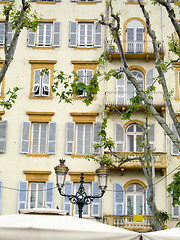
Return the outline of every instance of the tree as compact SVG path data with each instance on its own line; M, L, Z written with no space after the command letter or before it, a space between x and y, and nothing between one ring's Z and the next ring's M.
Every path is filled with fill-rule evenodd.
M170 99L171 91L168 90L167 83L165 76L165 72L176 62L180 61L180 44L179 40L175 40L173 34L170 38L169 44L170 50L176 54L176 58L167 63L161 60L159 52L159 44L157 40L156 34L151 27L151 19L144 3L140 0L138 2L146 22L147 31L152 40L153 47L156 59L155 60L155 65L158 75L153 84L145 91L142 88L131 72L128 66L122 44L120 32L120 13L114 13L113 4L113 0L106 0L107 7L107 11L109 14L108 20L106 17L108 14L101 16L100 24L104 25L108 27L112 36L113 41L117 46L121 61L120 67L117 69L112 69L108 72L104 74L104 79L109 82L111 75L117 78L121 78L123 72L126 75L127 79L132 83L136 90L137 94L135 97L131 98L131 104L128 109L121 117L128 119L131 117L132 113L137 111L140 107L145 105L150 113L155 119L180 152L180 143L179 139L180 135L180 124L177 119L172 103ZM86 91L86 98L84 101L87 105L91 103L95 94L97 94L99 90L99 85L98 78L103 75L99 72L99 69L92 79L89 85L78 82L78 77L76 73L73 73L74 77L74 81L71 81L72 76L66 76L62 71L55 76L55 82L52 90L59 96L60 101L64 100L71 103L73 94L77 95L82 91ZM148 204L152 212L153 218L153 226L154 230L164 228L163 219L163 214L157 210L154 195L154 168L152 151L149 146L148 135L148 124L146 120L145 125L141 125L143 132L142 137L140 140L142 146L144 150L144 157L138 159L141 163L149 188L150 193L148 199ZM172 131L160 114L156 110L152 103L152 99L151 92L155 91L154 83L158 82L162 87L167 107L171 118L176 130L177 134L173 133ZM152 4L156 5L160 5L165 8L173 26L180 40L180 26L176 18L175 12L170 2L165 0L151 0ZM109 116L106 116L103 121L102 127L100 132L101 138L101 146L110 150L111 154L117 157L113 151L113 145L112 140L107 138L106 129L107 123ZM99 59L100 66L104 63L106 56L105 52ZM106 161L107 165L112 163L102 157L98 158L95 155L94 159L99 161L100 160ZM64 90L60 93L58 92L59 84L64 84ZM130 160L126 158L127 159L120 159L120 165Z
M20 9L18 8L17 7L14 1L10 1L4 4L2 14L4 15L5 19L5 23L4 44L4 61L2 67L0 71L0 83L1 83L10 65L13 60L16 49L17 44L20 34L24 27L25 28L27 29L32 28L34 32L35 31L36 31L38 25L38 21L33 19L40 19L40 18L36 12L32 13L31 12L31 6L29 2L29 1L22 0L21 3ZM7 95L9 95L8 99L0 101L0 106L7 108L5 109L9 109L13 106L12 105L17 97L17 92L20 88L16 87L12 90L7 91ZM11 40L8 36L9 31L10 33L10 29L13 33Z

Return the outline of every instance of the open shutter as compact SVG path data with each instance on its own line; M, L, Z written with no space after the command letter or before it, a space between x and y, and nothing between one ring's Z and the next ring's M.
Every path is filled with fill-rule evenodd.
M66 146L65 153L68 154L74 154L74 139L75 123L73 122L69 122L67 123L66 124L66 142L65 146L66 144L65 148Z
M42 96L49 96L50 94L50 83L51 71L52 70L48 69L48 74L44 73L42 77ZM38 80L39 80L41 79L38 79L39 76L37 72L37 77L36 82L37 80L37 86L38 84ZM40 85L40 81L39 82Z
M79 69L81 70L77 70L77 74L79 78L78 80L79 84L81 81L81 83L85 83L85 73L86 75L85 69ZM82 90L78 92L80 93L79 94L78 97L82 97L86 95L85 94Z
M148 87L149 87L153 85L154 71L154 69L150 69L150 70L146 72L145 79L145 88L147 91ZM153 92L151 92L147 95L150 96L153 98L154 95ZM151 100L152 102L153 104L153 99Z
M132 52L133 54L134 50L134 29L132 28L127 28L126 31L126 52Z
M94 24L94 46L97 47L101 47L102 45L102 27L100 23L99 24L97 20Z
M95 147L96 145L100 143L101 137L100 138L99 133L101 130L101 123L99 122L94 122L93 125L93 153L98 154L102 153L101 152L101 148L100 147L96 148Z
M91 204L91 216L95 217L99 217L100 215L100 198L96 198L96 200L95 198ZM97 182L92 182L92 196L99 196L100 194L100 190L99 186Z
M56 21L54 22L53 23L53 46L60 46L60 37L61 23Z
M51 208L53 208L53 187L54 183L52 182L47 181L46 183L46 187L45 202L45 207L47 207L47 206Z
M116 105L124 105L125 103L125 75L126 74L122 73L122 77L120 79L116 79Z
M30 135L30 130L31 122L29 121L24 121L22 122L21 137L21 142L20 149L20 153L29 153L29 149Z
M70 22L69 25L69 47L77 47L77 22Z
M26 209L27 199L27 195L28 181L21 181L19 182L18 195L18 201L17 214L19 210L22 209Z
M171 155L178 155L179 153L178 149L172 141L171 139ZM178 134L175 127L174 123L171 123L170 126L173 133L177 136L178 136Z
M2 199L1 201L2 197L2 181L0 181L0 215L1 213L1 205Z
M140 53L144 52L144 29L140 28L137 28L136 31L136 52L140 52Z
M36 32L35 33L31 27L28 31L28 34L27 45L31 47L31 46L35 46L35 42Z
M72 204L68 198L69 197L63 197L63 210L68 211L71 216L72 214ZM64 193L70 195L73 193L73 182L65 182L64 189Z
M0 121L0 153L5 153L6 151L6 143L7 129L7 121Z
M48 154L55 154L56 152L56 135L57 123L55 122L49 122L49 129L48 144Z
M9 22L8 26L7 39L7 45L10 46L13 36L13 31L11 26Z
M41 77L40 72L41 74L42 69L35 69L34 72L34 76L33 87L32 91L34 96L40 96L40 85Z
M151 147L152 150L155 149L155 125L153 124L150 125L149 134L149 143Z
M124 130L122 126L120 124L116 123L115 124L115 151L119 152L124 151Z
M175 206L172 205L173 201L173 199L171 196L171 200L172 212L172 218L179 218L180 216L180 206L176 204Z
M124 189L122 185L118 183L114 183L114 215L124 215Z

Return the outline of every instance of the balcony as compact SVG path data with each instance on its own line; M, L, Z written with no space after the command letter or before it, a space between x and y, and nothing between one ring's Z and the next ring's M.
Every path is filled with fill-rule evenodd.
M120 169L121 173L121 175L123 175L125 170L132 169L130 170L142 169L141 163L140 163L138 159L134 159L133 158L137 158L143 155L143 153L141 152L115 152L115 153L120 159L124 158L128 158L127 157L131 159L132 158L129 162L127 162L118 167L120 160L117 158L111 155L110 152L104 152L104 156L105 155L110 158L111 158L112 164L119 169ZM167 167L166 162L166 153L162 152L154 152L153 155L155 163L155 169L161 171L161 172L162 177L165 173Z
M110 109L114 107L115 106L122 112L126 111L131 104L130 99L131 97L135 96L136 92L128 92L126 91L122 92L112 91L109 91L105 92L105 103L106 109ZM154 94L152 95L153 99L152 102L157 111L159 111L162 116L165 110L165 101L163 96L163 92L157 91L152 93ZM144 110L144 107L142 107L138 110Z
M122 41L124 51L126 59L144 59L148 62L151 59L155 59L155 55L152 43L152 41L128 41L124 40L126 41ZM112 46L112 41L107 41L107 48L106 53L107 51L107 56L110 62L113 60L111 59L119 59L120 57L118 49L114 46ZM161 42L160 45L159 51L161 59L165 58L164 57L164 50L163 45Z
M106 215L108 216L104 216L104 223L109 225L126 229L133 231L141 232L145 232L152 231L151 224L152 220L152 216L143 216L143 221L134 221L133 216L131 215Z

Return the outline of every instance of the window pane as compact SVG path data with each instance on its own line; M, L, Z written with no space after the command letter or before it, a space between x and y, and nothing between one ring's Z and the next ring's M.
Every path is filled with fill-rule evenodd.
M44 24L40 24L39 27L39 33L38 40L38 44L43 45L44 33Z
M134 151L134 136L132 135L128 135L127 138L127 151Z
M137 197L136 195L136 214L143 214L143 204L142 195L138 195Z
M38 208L42 208L43 206L43 186L44 184L43 183L39 183L38 186L38 201L37 206Z
M83 153L88 154L91 152L91 125L85 125L85 152Z
M81 124L77 125L77 154L83 154L83 126L84 125Z
M35 208L36 206L35 207L36 199L36 184L35 183L31 183L30 199L30 208Z
M79 37L79 44L81 45L85 45L85 25L84 24L80 24L79 27L80 31L79 32L80 39Z
M134 206L133 201L134 203L133 199L134 200L132 195L128 195L127 198L127 215L133 215L134 211L133 210L133 204Z
M46 40L45 44L48 45L50 45L51 41L51 29L52 25L50 24L46 24Z
M92 45L93 33L93 25L91 24L92 25L87 25L87 45Z

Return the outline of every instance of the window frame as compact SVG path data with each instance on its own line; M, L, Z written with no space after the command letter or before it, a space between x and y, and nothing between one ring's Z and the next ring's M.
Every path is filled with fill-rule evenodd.
M41 208L45 206L45 183L39 182L29 182L29 187L28 192L29 190L28 203L28 209L37 208ZM33 207L31 207L31 203L32 189L32 185L35 184L35 188L37 188L33 191L35 191L35 206ZM42 196L39 197L42 197L42 206L40 207L38 207L39 195L39 191L43 191L43 192ZM42 185L43 189L42 187L42 190L39 190L39 186Z
M128 127L126 129L126 151L128 152L141 152L139 151L138 151L137 146L137 137L141 135L142 135L143 131L141 132L137 132L137 128L138 124L136 123L135 123L128 125ZM128 141L129 143L128 139L128 136L133 136L133 151L127 149L131 147L129 146L128 145ZM132 125L133 127L134 132L133 130L133 132L129 132L128 134L128 130Z
M76 123L75 129L76 128L75 132L76 138L76 143L75 154L78 155L86 155L91 153L92 149L93 130L92 122L91 124L87 123ZM82 138L82 142L79 139L78 141L79 132L78 130L81 125L83 127ZM78 148L80 147L79 144L82 143L82 147L81 146L82 153L78 152ZM87 137L89 138L89 142L88 146L86 145L86 141ZM86 147L88 147L90 150L90 152L86 153ZM87 131L86 129L88 127L90 127L88 134L86 131Z

